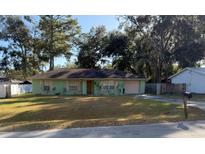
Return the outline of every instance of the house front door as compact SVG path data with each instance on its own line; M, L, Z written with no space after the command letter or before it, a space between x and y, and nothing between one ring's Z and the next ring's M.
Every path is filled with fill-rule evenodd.
M87 82L87 93L88 95L92 95L93 93L93 81L89 80Z

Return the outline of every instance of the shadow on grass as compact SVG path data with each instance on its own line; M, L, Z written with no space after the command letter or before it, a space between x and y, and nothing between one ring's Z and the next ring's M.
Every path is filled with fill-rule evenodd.
M32 105L39 104L44 104L61 103L65 103L68 99L66 99L67 98L70 96L33 96L33 95L30 97L27 96L23 97L13 97L15 98L4 99L4 102L2 101L1 100L0 105L5 105L9 104L7 105L26 103L31 103ZM73 100L77 98L74 97L72 97L68 100Z
M0 130L12 130L12 126L15 126L15 130L36 130L41 129L60 128L83 127L103 126L112 125L137 124L135 123L148 123L170 121L179 121L184 120L183 110L180 105L147 100L133 99L129 97L80 97L54 96L50 97L44 96L37 97L33 97L23 100L26 102L31 102L31 104L27 104L23 106L24 110L14 115L9 117L2 117L0 121L0 127L3 127ZM195 119L205 118L204 112L198 109L194 108L190 108L190 120ZM21 103L22 101L18 99L18 101L14 103ZM14 109L18 110L18 106Z

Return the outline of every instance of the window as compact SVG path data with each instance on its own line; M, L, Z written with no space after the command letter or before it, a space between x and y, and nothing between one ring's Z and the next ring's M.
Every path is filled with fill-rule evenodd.
M68 84L68 90L71 91L80 91L80 82L78 81L69 81Z
M52 87L52 81L50 81L44 80L42 84L43 88L43 92L44 91L48 92L51 91Z
M107 91L116 89L115 88L116 82L114 81L101 81L100 86L101 84L102 90Z
M109 88L110 90L114 90L114 85L110 85Z
M43 89L44 87L44 91L50 91L50 86L44 86Z
M78 90L78 86L76 85L69 85L69 90L73 91L77 91Z

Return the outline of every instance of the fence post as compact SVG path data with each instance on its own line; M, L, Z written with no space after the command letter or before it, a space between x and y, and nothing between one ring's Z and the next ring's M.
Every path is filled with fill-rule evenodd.
M187 104L187 98L183 97L183 101L184 109L185 119L189 118L188 117Z
M7 83L5 88L6 90L6 96L4 97L9 98L11 97L11 82L8 82L8 85Z
M161 91L161 85L162 84L158 83L156 85L156 94L159 95L160 95Z

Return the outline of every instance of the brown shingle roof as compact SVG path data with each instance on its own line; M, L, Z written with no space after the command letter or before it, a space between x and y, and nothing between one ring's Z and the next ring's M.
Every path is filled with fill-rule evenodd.
M135 75L121 71L116 70L102 69L59 69L55 70L49 71L48 72L40 74L35 75L30 79L61 79L78 78L124 78L133 79L137 79L139 78Z

